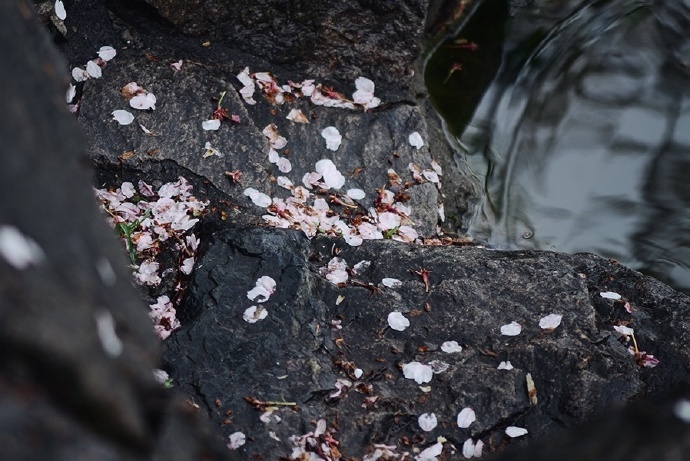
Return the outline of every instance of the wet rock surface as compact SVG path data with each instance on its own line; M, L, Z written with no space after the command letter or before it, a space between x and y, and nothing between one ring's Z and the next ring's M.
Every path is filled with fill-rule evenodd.
M272 122L286 139L293 171L286 174L296 183L322 158L330 158L345 175L345 188L363 188L362 209L375 204L375 189L390 185L389 167L401 174L415 227L424 236L433 236L439 223L438 204L445 202L450 231L471 204L472 186L461 178L426 100L413 92L420 84L402 70L415 66L426 4L361 1L359 13L372 16L363 31L384 23L388 60L356 46L346 33L320 36L319 47L339 49L332 63L321 52L305 57L301 48L278 59L294 42L272 48L260 41L233 45L249 31L270 40L279 29L252 28L249 16L237 19L237 31L204 47L202 41L225 34L235 15L254 9L218 13L219 23L209 22L210 1L175 18L174 2L152 2L165 17L191 33L201 24L209 36L183 37L150 10L133 8L131 2L68 2L67 34L56 33L71 67L84 65L103 44L115 47L119 55L102 67L102 77L78 84L79 120L89 148L84 148L75 123L63 110L55 55L25 68L26 81L6 75L2 89L13 110L0 119L4 139L19 140L8 160L3 197L21 196L23 201L2 201L2 222L18 227L41 246L49 262L18 271L3 252L0 340L9 353L0 377L1 457L8 459L75 459L77 455L102 459L308 459L312 454L331 459L408 459L446 438L442 448L445 459L460 459L467 440L484 442L484 454L546 438L638 397L662 395L688 383L688 298L658 282L601 257L532 251L502 252L473 247L460 239L437 239L434 247L376 239L353 248L340 239L320 236L310 240L301 231L271 228L262 221L265 210L252 204L242 191L251 186L272 196L286 193L273 182L280 173L268 159L269 143L261 131ZM195 232L201 241L193 271L183 282L187 288L176 307L182 326L163 342L162 364L145 305L165 290L174 291L177 280L166 277L157 290L133 290L125 260L93 204L86 174L87 153L95 167L96 186L116 188L124 181L146 181L156 188L183 175L209 206ZM384 104L372 111L324 108L301 98L276 107L256 93L257 105L245 105L235 75L246 66L275 73L281 82L317 77L349 97L356 77L369 69ZM576 447L579 434L588 434L594 447L619 421L633 422L637 432L621 436L621 442L643 451L645 416L670 430L651 432L657 444L688 432L674 396L654 410L647 406L597 422L603 433L571 432L563 438ZM158 96L155 110L135 111L119 93L132 80ZM443 166L442 187L412 179L407 167L411 161L426 169L434 158ZM223 122L218 132L201 129L225 91L224 106L240 123ZM351 7L339 4L317 21L341 31L362 27L341 15ZM111 314L124 349L117 355L98 329L105 311ZM262 304L246 295L264 275L276 280L275 292ZM344 138L338 151L326 150L321 129L337 125ZM347 264L347 280L335 285L327 267L337 257ZM171 374L175 391L163 391L150 372L159 365ZM136 114L133 124L122 126L111 120L113 110L126 108ZM552 445L504 455L517 460L554 452ZM299 126L283 118L290 108L301 108L312 123ZM434 412L439 424L429 432L421 431L418 416ZM458 427L458 413L469 406L477 417L468 427ZM614 326L634 328L638 356L631 355L632 338L615 333ZM553 330L540 329L539 320L550 314L564 316ZM525 427L529 434L513 440L504 433L508 426ZM518 336L503 336L500 328L515 321L522 326ZM417 150L407 140L410 132L419 131L426 144ZM111 264L117 283L97 263L102 256ZM404 376L415 368L429 375L417 382ZM642 350L660 361L655 368L645 367ZM225 155L203 157L207 141ZM23 25L15 6L7 5L7 17ZM673 454L685 449L681 442L658 449ZM25 41L26 49L50 49L44 42ZM41 35L7 28L8 37ZM21 69L30 52L11 55ZM37 134L20 129L23 121L39 127ZM239 184L224 173L234 169L242 172ZM602 292L618 292L620 301L601 297ZM563 458L586 459L575 448ZM177 73L168 65L181 59L184 63ZM450 353L446 341L456 341L459 349ZM296 14L287 19L317 24ZM500 362L510 362L514 369L498 369ZM334 78L327 70L342 69Z

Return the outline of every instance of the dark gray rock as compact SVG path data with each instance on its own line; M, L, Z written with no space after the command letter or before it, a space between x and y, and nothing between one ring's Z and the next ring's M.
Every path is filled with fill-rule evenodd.
M242 431L252 440L241 449L248 456L270 453L288 456L294 446L289 437L314 430L312 422L324 417L335 428L341 454L357 458L374 450L373 444L397 445L401 451L424 447L441 435L459 450L469 436L489 444L486 451L543 437L597 415L604 409L646 395L670 391L676 384L688 382L687 322L690 300L656 281L592 255L565 255L535 252L500 252L474 248L408 246L391 242L372 242L355 249L324 238L310 245L302 235L291 231L232 228L214 235L201 258L180 314L186 325L166 343L166 361L177 386L193 397L225 434ZM267 318L251 325L243 320L243 311L253 304L245 295L264 274L277 280L277 291L262 307L268 311ZM339 288L318 274L333 256L334 250L352 266L362 260L372 261L370 267ZM638 347L662 361L656 368L641 368L611 327L615 324L628 324L635 329ZM427 364L434 361L446 362L449 369L433 376L427 393L400 371L401 365L415 360ZM284 406L274 412L283 420L260 423L260 412L244 400L246 396L265 401L296 402L299 411ZM454 422L459 411L467 405L475 410L478 420L467 429L459 429ZM412 325L400 333L389 328L386 318L393 311L403 312ZM428 434L418 429L417 416L429 412L437 414L440 426ZM564 315L562 324L552 332L538 328L540 318L552 313ZM502 431L510 424L528 428L530 436L510 442ZM601 298L601 291L617 291L636 309L629 315L621 303ZM517 337L501 336L500 326L517 320L524 328ZM337 379L347 379L355 384L340 398L331 398ZM442 342L456 339L465 350L450 355L439 350ZM539 403L531 405L526 386L526 374L533 376ZM380 284L385 276L402 280L401 288L386 288ZM416 271L429 270L429 293ZM499 362L510 360L514 370L497 370ZM362 408L368 396L378 399L370 408ZM355 367L364 370L360 380L354 376ZM271 430L280 442L268 436ZM332 327L337 320L343 329Z
M149 4L155 7L161 16L188 34L203 34L213 45L222 44L296 72L341 83L350 82L362 74L381 84L383 97L390 102L408 97L402 95L409 90L411 78L417 70L414 64L421 50L422 36L428 2L423 0L389 1L360 1L352 2L324 1L307 4L274 0L227 2L199 0L192 2L173 0L149 0Z
M0 369L0 458L16 460L72 460L77 459L132 460L155 459L158 454L175 454L166 459L229 459L227 451L214 435L207 432L179 397L163 389L153 378L152 371L158 364L160 349L152 334L146 308L133 286L120 248L94 202L83 134L64 106L66 66L34 17L30 4L21 1L0 4L0 46L5 64L0 71L0 93L6 106L0 115L0 137L3 143L0 188L0 277L0 343L3 353Z

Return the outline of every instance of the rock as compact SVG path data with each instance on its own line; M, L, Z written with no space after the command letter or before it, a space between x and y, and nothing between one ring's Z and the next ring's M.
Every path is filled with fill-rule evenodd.
M414 63L421 51L421 41L428 2L421 0L391 1L365 1L351 2L325 1L304 5L274 0L242 1L229 4L207 1L186 2L175 0L149 0L149 4L155 7L161 16L189 34L203 34L212 46L228 46L287 69L298 78L307 75L320 80L327 79L332 82L347 83L362 75L381 85L383 97L390 102L400 100L409 89L411 78L416 71Z
M32 15L31 6L23 1L2 3L0 10L4 65L0 71L0 91L6 108L0 115L0 136L3 140L0 189L3 199L0 203L0 304L0 343L4 346L0 377L0 458L18 460L71 460L77 457L142 460L173 450L176 454L166 459L230 459L224 446L204 428L184 403L154 380L152 372L158 365L160 346L152 336L147 311L133 286L122 252L94 203L83 135L65 108L66 67L46 34Z
M296 446L290 438L315 430L312 422L325 418L343 456L359 459L380 444L398 446L398 452L424 448L439 436L447 438L446 453L459 450L467 438L482 439L490 451L542 437L584 421L606 409L648 394L658 395L688 381L686 339L689 300L656 281L596 256L532 252L503 252L474 248L412 246L385 241L367 242L356 249L329 239L319 239L310 245L303 235L292 231L234 227L214 234L199 262L180 313L184 325L165 345L167 366L176 385L205 409L211 421L228 434L240 430L252 440L241 448L245 457L267 453L287 457ZM276 279L276 294L259 306L268 312L267 318L251 324L243 320L244 310L254 304L245 295L262 275ZM335 253L353 268L360 260L372 263L338 288L321 275ZM661 361L656 369L639 366L627 348L633 343L619 338L612 326L621 324L634 328L638 347ZM400 372L403 365L414 361L438 367L426 390ZM477 421L466 430L454 425L458 412L467 406L476 411ZM401 312L412 324L403 331L393 331L386 322L389 312ZM416 423L421 414L434 412L440 425L427 434ZM278 404L265 423L260 421L261 411L273 405L257 405L256 401L294 402L299 409ZM562 323L552 331L540 329L538 320L550 314L563 315ZM509 424L527 428L530 436L510 441L503 431ZM514 321L522 324L522 332L516 337L501 336L500 327ZM464 348L459 353L442 353L441 344L454 340ZM535 382L537 404L531 403L526 382L528 373ZM403 281L399 288L385 288L380 281L387 277ZM604 299L600 292L617 291L623 300ZM497 370L501 361L511 361L514 370ZM428 270L429 292L418 273ZM633 305L633 314L626 313L623 299Z

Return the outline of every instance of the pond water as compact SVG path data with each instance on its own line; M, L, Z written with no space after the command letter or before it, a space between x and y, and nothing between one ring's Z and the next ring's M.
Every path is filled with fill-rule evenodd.
M501 7L483 8L459 34L440 45L427 63L426 78L432 99L444 117L449 134L458 143L458 164L475 176L482 198L471 217L464 223L464 231L495 248L534 248L570 252L591 252L614 259L690 294L690 0L639 1L541 1L512 15ZM477 76L477 69L484 69L483 78Z

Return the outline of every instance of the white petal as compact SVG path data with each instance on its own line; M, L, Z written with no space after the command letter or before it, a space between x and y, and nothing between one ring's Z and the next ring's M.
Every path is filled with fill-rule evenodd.
M72 101L76 95L76 87L72 84L70 83L65 95L65 99L68 104L72 102Z
M93 78L100 78L102 74L102 72L101 68L95 61L91 60L87 62L86 70L89 75Z
M330 126L326 128L321 132L322 137L326 140L326 148L335 151L339 148L342 140L342 137L337 129L337 128Z
M284 176L280 176L276 178L277 185L283 188L290 190L294 188L294 186L290 179Z
M684 399L680 399L674 404L673 409L674 415L684 422L690 424L690 400Z
M419 362L414 361L404 365L402 370L405 378L415 380L419 384L421 384L430 382L433 376L433 371L431 367L423 364Z
M560 324L562 319L562 315L556 314L550 314L540 319L539 324L540 328L545 329L553 329L557 328Z
M365 197L365 193L363 190L359 189L351 189L347 190L346 195L347 195L354 200L360 200L364 198Z
M359 90L364 92L373 93L375 92L375 85L373 81L367 78L363 77L358 77L355 81L355 87Z
M475 449L475 442L470 438L469 438L464 442L462 452L464 457L469 459L473 457L474 457Z
M433 413L425 413L420 415L418 419L418 423L420 427L423 431L432 431L437 425L437 416Z
M386 278L382 279L382 284L387 287L391 288L395 288L399 287L403 284L402 283L399 279L393 278Z
M17 269L21 270L25 269L31 265L37 264L45 258L45 254L41 248L34 240L20 232L16 227L7 225L0 225L0 253L8 263Z
M621 298L621 295L615 292L600 292L600 296L607 299L618 300L622 299Z
M345 178L337 169L334 163L329 159L323 159L318 161L315 165L316 172L322 176L327 188L339 189L345 184Z
M99 57L104 61L108 61L115 57L117 53L115 49L113 47L109 46L104 46L102 47L101 47L98 53Z
M448 370L450 366L450 364L446 362L439 360L432 360L429 364L431 367L434 374L439 374L444 372Z
M140 110L155 109L156 97L151 93L146 94L139 94L131 98L129 102L131 107Z
M505 431L505 432L509 437L513 438L522 436L528 433L528 431L524 428L513 426L508 426Z
M288 159L284 157L280 157L276 163L278 167L279 170L283 173L289 173L292 169L291 163L290 163L289 159Z
M328 273L325 278L336 285L347 282L349 277L347 271L338 269Z
M510 361L503 361L498 365L497 369L502 370L511 370L514 368L511 363Z
M64 21L66 18L66 11L63 3L61 0L57 0L54 6L54 10L56 15L59 19Z
M410 321L401 313L396 311L392 312L388 316L388 323L391 328L397 331L403 331L410 326Z
M301 110L297 109L292 109L286 118L296 123L310 123L306 116L303 114Z
M112 112L113 120L117 121L121 125L127 125L131 124L134 120L134 115L126 110L116 110Z
M227 445L232 451L240 447L246 443L246 437L244 433L240 432L235 432L229 436L229 442Z
M521 325L514 321L509 324L505 325L502 326L500 330L502 335L511 336L516 336L520 334L521 330Z
M456 342L458 341L445 341L441 346L441 350L446 353L457 353L462 351L464 349Z
M630 336L634 334L634 329L631 328L626 326L613 326L614 330L623 335Z
M409 135L408 140L411 146L415 147L419 149L424 146L424 142L421 136L418 132L417 133L416 131Z
M476 421L476 416L474 410L468 407L466 407L460 411L457 417L457 423L458 427L463 428L468 428L472 423Z
M88 73L84 69L77 67L76 67L72 69L72 75L73 79L77 82L82 82L88 80L90 77Z
M356 368L353 373L356 378L359 379L363 374L363 370L359 368Z
M443 445L438 442L436 444L432 445L421 452L417 455L416 459L421 461L425 461L436 460L441 454L443 449Z
M202 122L202 128L207 131L212 130L216 130L220 129L221 121L217 119L210 119L212 120L207 120Z
M266 309L260 306L259 307L255 306L251 306L245 310L243 314L243 318L246 322L251 323L255 323L258 321L266 318L268 313Z
M265 208L271 205L272 201L269 196L253 188L248 188L244 190L244 195L249 197L255 205Z

